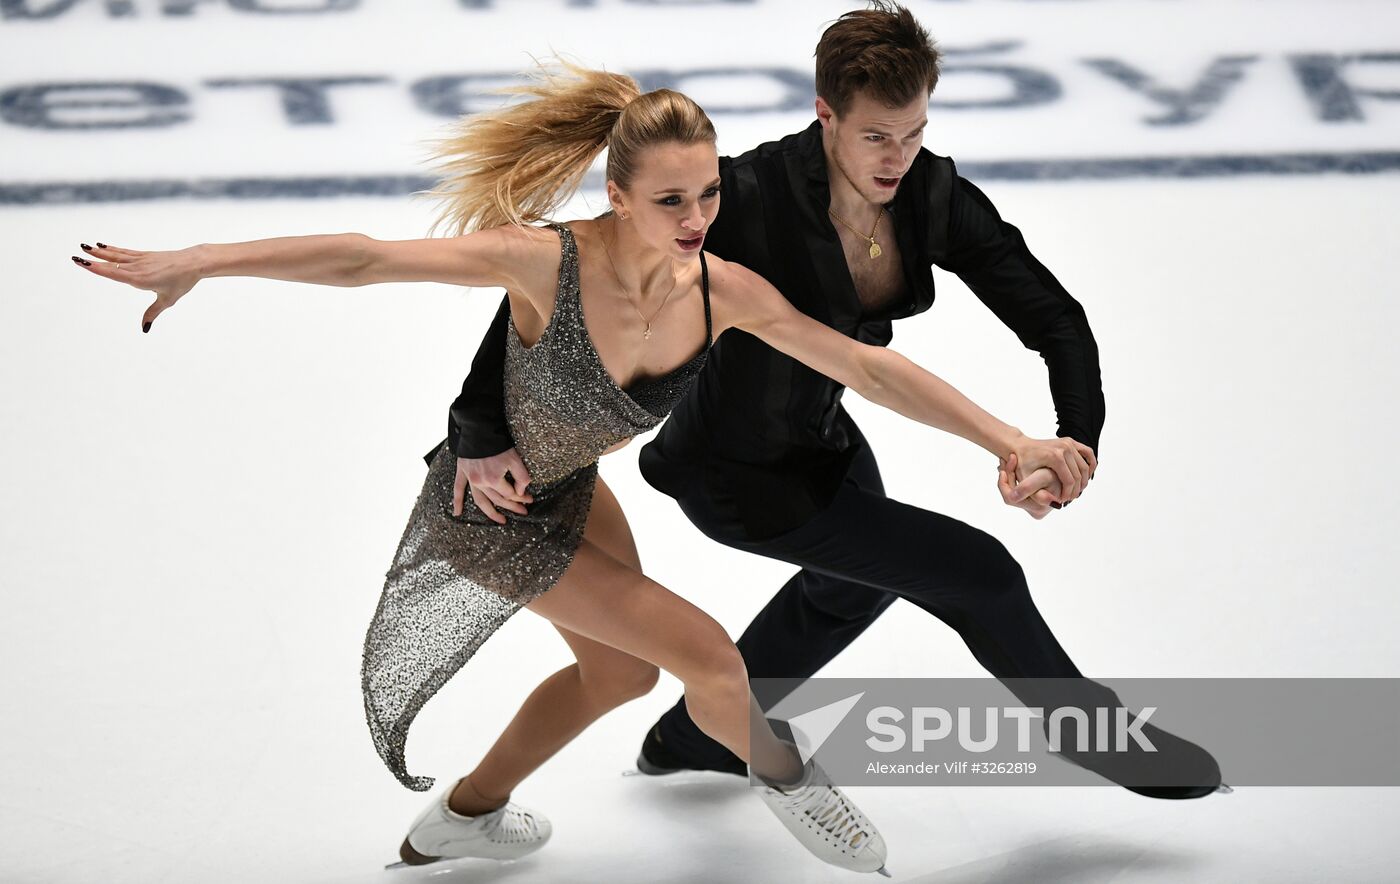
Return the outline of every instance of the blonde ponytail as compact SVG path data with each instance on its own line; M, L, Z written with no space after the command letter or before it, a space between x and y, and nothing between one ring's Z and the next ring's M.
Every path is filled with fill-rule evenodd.
M689 97L665 88L641 95L637 82L628 76L587 69L561 60L555 69L539 66L525 85L504 90L500 94L532 96L528 100L502 109L462 118L449 137L434 140L433 158L442 174L435 189L418 193L442 198L446 204L428 234L446 222L453 236L506 224L524 225L544 220L572 197L603 148L608 147L607 176L621 187L628 188L642 150L649 145L666 142L691 143L716 140L714 128L702 109Z
M447 202L428 234L446 222L454 235L506 224L524 225L545 219L577 191L625 107L641 93L635 79L622 75L585 69L563 61L556 70L539 66L526 84L502 90L499 94L532 96L529 100L494 111L463 117L449 137L434 140L432 159L437 161L441 176L436 188L421 193L442 198Z

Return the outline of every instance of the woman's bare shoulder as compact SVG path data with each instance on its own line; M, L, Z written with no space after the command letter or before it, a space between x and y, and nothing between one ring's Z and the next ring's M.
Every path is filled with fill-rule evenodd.
M507 224L479 231L477 235L486 237L512 284L511 290L526 296L532 302L541 301L551 304L561 259L560 235L554 230L544 226L521 226Z
M784 298L764 277L741 264L720 259L706 252L707 267L709 274L711 302L722 327L749 327L762 320L783 312L782 308L787 306Z
M708 273L711 296L722 301L745 297L754 287L764 282L760 276L742 265L719 258L706 252L706 269Z
M774 297L785 300L784 296L761 274L739 263L722 260L707 254L707 260L713 291L716 287L735 296L766 299Z
M486 238L494 249L509 259L516 261L533 261L546 259L553 253L556 257L559 250L559 236L553 229L543 226L505 224L497 227L487 228L477 232L476 236Z

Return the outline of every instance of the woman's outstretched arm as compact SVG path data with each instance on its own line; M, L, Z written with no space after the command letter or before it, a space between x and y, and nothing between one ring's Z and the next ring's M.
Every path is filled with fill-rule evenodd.
M270 238L236 243L207 243L170 251L140 251L102 244L95 248L85 248L89 257L73 259L90 272L155 293L157 297L143 315L143 329L203 279L224 276L258 277L316 284L349 287L388 282L428 281L475 287L500 286L517 290L519 271L531 269L540 259L540 243L548 241L539 231L508 226L474 232L465 236L384 242L359 233L324 234Z
M736 264L712 261L712 291L720 330L733 326L758 337L769 345L854 390L863 397L917 421L965 438L1001 458L1015 452L1026 475L1043 466L1051 469L1063 487L1063 500L1072 500L1080 494L1095 466L1092 449L1072 439L1036 440L985 411L953 387L893 350L863 344L801 313L762 277Z

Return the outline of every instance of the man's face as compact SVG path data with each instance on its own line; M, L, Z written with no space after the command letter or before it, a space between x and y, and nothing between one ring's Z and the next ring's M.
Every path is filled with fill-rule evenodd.
M928 106L927 96L917 97L903 107L891 108L862 92L857 92L844 114L837 116L821 98L817 98L817 113L828 136L833 158L839 170L865 199L875 204L885 204L893 200L899 185L922 145Z

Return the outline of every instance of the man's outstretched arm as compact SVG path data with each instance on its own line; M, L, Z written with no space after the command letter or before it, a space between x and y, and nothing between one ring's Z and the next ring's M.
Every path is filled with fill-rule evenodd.
M1082 307L1030 252L1018 228L1003 220L988 198L976 186L955 174L950 196L947 258L938 264L959 276L986 306L1029 348L1038 352L1047 365L1051 392L1057 416L1059 437L1070 437L1091 447L1097 456L1105 414L1097 347Z

